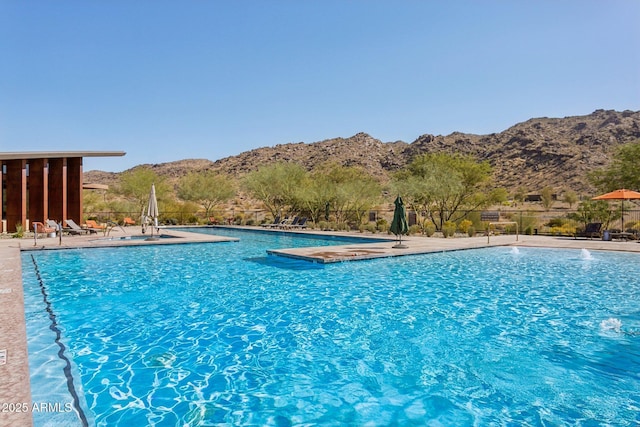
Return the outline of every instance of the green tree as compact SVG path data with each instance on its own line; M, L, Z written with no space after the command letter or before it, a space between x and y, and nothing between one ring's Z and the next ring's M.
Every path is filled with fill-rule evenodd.
M579 204L576 212L567 215L568 218L583 223L585 227L588 223L597 222L603 223L603 229L607 229L612 221L620 219L621 215L619 211L614 212L610 208L609 204L605 201L597 200L599 201L585 200Z
M590 180L601 192L607 192L622 188L625 188L640 191L640 169L638 166L638 159L640 159L640 141L631 143L620 146L614 155L612 162L607 166L588 175Z
M488 162L477 162L473 157L462 155L454 155L443 153L430 153L418 156L403 170L397 174L392 187L396 193L401 194L410 207L420 213L440 230L445 222L456 222L467 216L470 211L482 208L496 202L506 194L504 191L490 190L492 170Z
M370 175L366 170L356 167L345 166L333 163L327 163L320 166L306 176L299 187L296 196L296 206L302 211L308 213L315 223L324 215L328 204L338 223L344 224L351 222L359 225L367 212L379 199L381 194L381 187L377 180Z
M274 217L282 212L294 209L297 199L298 190L304 179L307 173L301 165L293 163L280 162L275 164L264 166L253 172L246 175L243 181L243 188L256 199L262 201L266 207Z
M193 172L186 175L180 179L177 189L177 194L180 199L196 203L202 206L205 211L205 218L209 218L212 210L216 205L226 202L235 196L236 190L233 181L224 175L218 174L212 171L200 172Z
M525 186L519 186L514 193L513 196L514 201L518 203L523 203L526 197L528 192Z
M541 192L541 194L542 204L545 209L546 210L550 210L554 203L555 203L554 196L554 191L552 187L546 186L548 187L543 188Z
M327 205L334 197L335 189L331 181L327 175L320 171L313 171L305 177L296 192L296 197L297 203L301 208L301 210L307 214L313 222L317 224L320 219L324 217Z
M362 168L342 166L335 166L328 173L329 179L335 190L334 197L330 202L336 216L336 221L342 223L351 221L358 225L362 223L363 218L367 212L380 199L381 193L381 187L377 180Z
M578 197L576 193L573 191L569 190L564 192L563 197L563 201L568 204L570 209L572 208L573 204L574 204L578 201Z
M159 204L170 194L170 188L165 179L161 177L154 171L147 167L138 167L125 172L121 175L119 183L114 187L114 191L118 194L134 204L137 208L137 212L142 213L149 200L149 195L152 184L155 184L156 194Z

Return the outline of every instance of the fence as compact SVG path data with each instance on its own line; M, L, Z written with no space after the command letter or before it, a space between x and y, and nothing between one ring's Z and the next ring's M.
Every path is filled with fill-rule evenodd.
M531 234L570 234L585 226L583 221L569 218L577 216L578 210L562 209L553 209L548 211L514 210L503 210L490 212L491 222L495 222L497 217L499 221L510 221L517 222L520 233ZM274 220L267 210L250 209L252 210L232 209L234 210L216 210L207 219L201 212L161 212L160 222L169 225L189 225L214 223L221 224L256 225ZM640 230L640 209L624 210L624 227L619 210L611 211L615 214L609 222L603 221L606 228L612 230ZM122 222L123 218L130 217L139 222L140 218L131 212L86 212L84 217L107 221ZM390 224L394 210L386 209L384 210L371 210L364 217L369 224L384 223ZM463 212L465 218L472 222L476 230L484 230L489 219L482 210ZM408 210L407 215L409 225L420 227L430 221L423 212ZM323 214L322 223L330 222L334 215L329 211L329 220L325 222ZM350 228L358 229L359 224L349 223ZM310 222L310 229L317 225Z

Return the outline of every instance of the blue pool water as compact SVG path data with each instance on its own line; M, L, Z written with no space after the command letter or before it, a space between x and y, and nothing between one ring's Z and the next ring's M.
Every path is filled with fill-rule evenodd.
M31 252L22 255L33 400L70 402L66 377L72 378L79 405L88 423L102 426L323 425L531 425L638 425L640 417L640 258L637 254L515 248L496 248L323 265L265 256L266 249L321 244L316 240L242 232L240 242ZM62 414L35 414L36 424L79 422L75 411ZM69 363L60 358L49 314L53 313ZM32 255L51 308L47 313Z

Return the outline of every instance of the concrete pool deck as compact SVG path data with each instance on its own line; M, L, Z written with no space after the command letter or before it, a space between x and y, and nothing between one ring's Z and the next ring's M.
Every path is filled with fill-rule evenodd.
M58 238L50 237L39 239L35 242L33 238L27 239L0 238L0 378L0 425L32 426L32 404L55 403L59 402L31 402L21 263L21 251L112 247L157 244L211 243L238 240L223 237L183 231L179 229L161 230L160 235L173 235L152 242L126 238L141 235L140 227L128 227L111 231L109 241L100 233L87 236L63 236L61 245ZM341 232L320 232L312 230L297 230L292 232L303 234L317 234L376 239L370 243L351 243L326 247L285 249L269 251L273 256L282 256L322 263L352 261L384 257L421 254L499 246L581 249L630 252L640 253L640 243L636 241L609 241L542 236L519 236L517 241L515 235L491 236L488 243L487 236L451 238L447 239L434 237L411 236L403 238L402 243L408 247L404 249L394 249L395 240L382 241L378 239L392 236ZM235 227L241 230L260 231L268 232L262 227ZM277 233L283 230L270 230Z

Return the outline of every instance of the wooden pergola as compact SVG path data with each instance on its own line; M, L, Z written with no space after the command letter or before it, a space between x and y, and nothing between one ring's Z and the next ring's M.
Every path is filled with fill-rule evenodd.
M70 218L78 223L82 222L83 202L82 198L83 182L83 157L102 157L125 156L125 151L54 151L50 152L0 152L0 221L2 221L2 232L13 232L18 224L27 230L30 224L36 221L43 222L48 218L60 222Z

